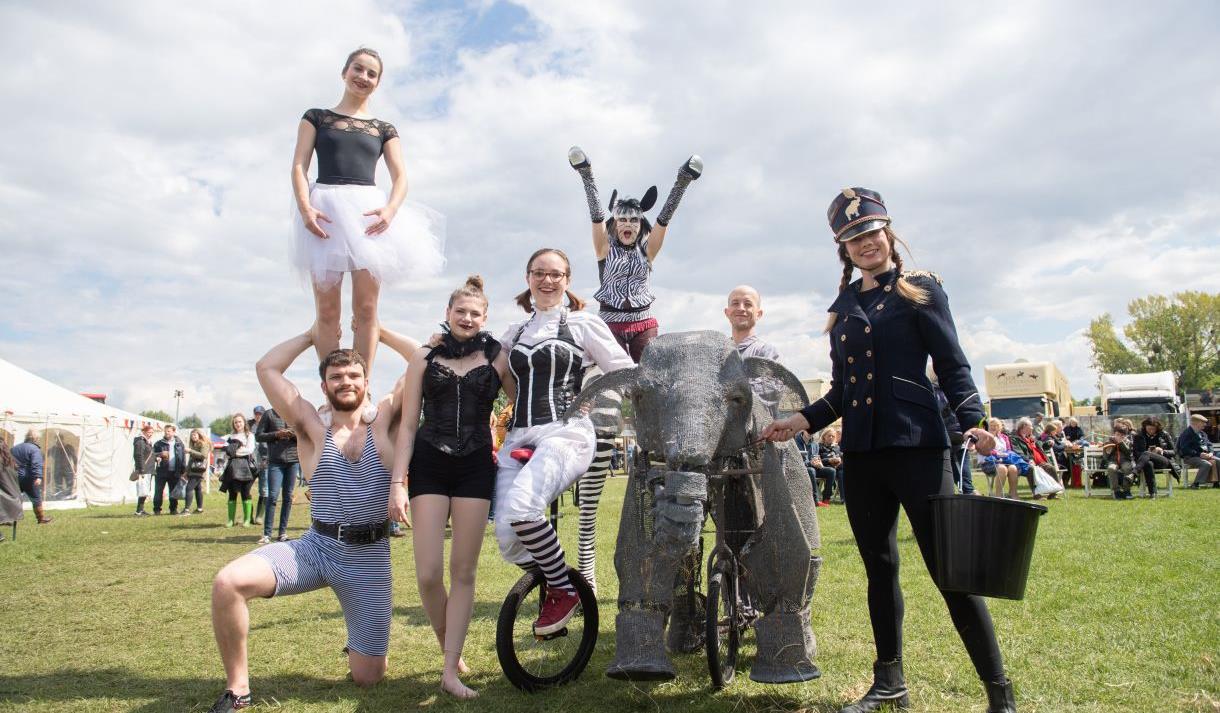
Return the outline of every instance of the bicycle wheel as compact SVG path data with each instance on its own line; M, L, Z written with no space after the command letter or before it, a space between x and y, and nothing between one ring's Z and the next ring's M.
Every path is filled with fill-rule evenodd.
M731 683L734 677L739 643L737 580L731 562L722 560L715 564L708 583L705 643L709 670L714 688L719 690Z
M538 570L529 571L519 579L505 598L498 617L496 637L497 656L504 674L513 685L527 693L565 684L578 678L587 665L593 653L598 633L598 611L596 598L590 586L575 569L569 568L568 575L580 598L576 612L565 628L551 635L535 636L532 625L539 613L546 591L544 575Z

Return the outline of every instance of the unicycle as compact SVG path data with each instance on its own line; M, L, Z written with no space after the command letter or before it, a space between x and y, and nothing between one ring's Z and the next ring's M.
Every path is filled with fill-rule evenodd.
M563 685L578 678L590 661L595 647L599 627L597 600L592 589L576 569L568 568L568 576L578 595L580 603L572 617L561 630L546 635L535 635L533 624L540 612L547 590L546 578L540 569L531 566L510 590L501 607L497 621L496 640L497 657L507 679L521 691L533 692ZM557 499L550 506L550 526L558 528L559 508ZM528 462L532 449L517 449L510 455L523 463Z

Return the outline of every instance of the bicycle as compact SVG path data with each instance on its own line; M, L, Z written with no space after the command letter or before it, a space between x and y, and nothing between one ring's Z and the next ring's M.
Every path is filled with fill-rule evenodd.
M563 685L577 679L587 666L595 649L599 623L597 600L591 587L576 569L568 567L568 577L579 596L580 603L571 619L563 629L548 635L536 635L532 625L540 612L547 588L545 577L538 567L530 566L511 588L499 611L496 634L496 651L503 673L514 686L525 692L534 692ZM523 464L528 462L533 453L532 449L516 449L510 455ZM557 499L551 503L549 519L552 527L558 529L559 503Z
M714 689L721 690L730 684L735 676L739 646L744 635L758 617L758 613L742 594L742 586L748 575L743 569L738 556L741 546L757 527L757 512L744 494L741 479L762 473L761 463L755 466L747 451L749 447L741 453L739 468L727 468L709 474L709 481L720 491L710 504L713 509L713 521L717 524L715 544L708 558L708 580L704 639L709 671Z

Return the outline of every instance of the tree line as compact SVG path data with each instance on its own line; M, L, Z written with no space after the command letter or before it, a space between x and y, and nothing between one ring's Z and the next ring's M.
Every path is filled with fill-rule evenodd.
M1087 334L1092 352L1090 365L1100 373L1133 373L1169 371L1174 373L1179 390L1197 390L1220 387L1220 293L1212 294L1196 291L1183 291L1170 296L1155 295L1134 299L1127 306L1131 320L1123 329L1120 337L1110 314L1105 313L1091 321Z

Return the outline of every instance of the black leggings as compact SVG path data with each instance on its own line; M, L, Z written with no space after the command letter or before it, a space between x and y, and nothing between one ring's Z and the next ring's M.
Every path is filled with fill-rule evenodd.
M868 582L867 596L878 661L892 661L902 656L903 597L899 584L899 558L896 535L899 504L905 510L925 562L930 570L934 563L933 525L928 495L953 493L950 471L945 462L949 454L943 449L911 448L891 448L878 451L844 453L845 471L844 494L849 522L866 570ZM1004 680L1003 664L990 615L981 596L942 592L954 624L981 679L987 683Z
M255 481L230 481L227 489L228 497L228 501L233 502L237 500L239 490L243 502L250 500L250 493L252 486Z

